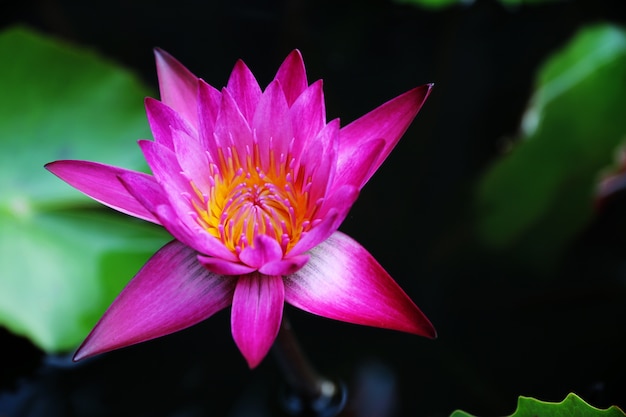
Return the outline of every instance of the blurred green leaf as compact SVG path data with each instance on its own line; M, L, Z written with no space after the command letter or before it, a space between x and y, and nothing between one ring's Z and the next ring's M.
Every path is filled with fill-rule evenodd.
M45 170L43 164L58 159L88 159L139 169L145 166L135 140L150 137L142 102L151 92L130 73L88 51L47 38L17 26L0 34L0 152L0 314L0 323L14 332L28 337L41 348L52 353L74 348L84 337L114 297L154 251L166 241L167 235L159 228L104 209Z
M532 398L520 396L518 400L517 410L509 417L540 417L544 416L557 417L624 417L625 415L618 407L614 406L603 410L593 407L588 404L574 393L570 393L562 402L558 403L545 402ZM452 413L450 417L475 417L470 414L463 411L458 410Z
M587 223L592 215L593 199L599 172L613 162L615 149L626 137L626 31L606 24L582 29L567 46L549 59L538 74L536 90L524 119L522 136L510 152L494 164L480 181L477 196L478 231L482 240L492 247L512 249L527 263L543 264L555 259L568 243Z

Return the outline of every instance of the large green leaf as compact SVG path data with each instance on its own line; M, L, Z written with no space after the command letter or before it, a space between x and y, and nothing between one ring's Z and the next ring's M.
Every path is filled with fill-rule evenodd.
M510 417L587 417L623 417L626 415L616 405L603 410L596 408L588 404L574 393L570 393L562 402L558 403L543 402L533 398L519 396L517 409ZM475 417L470 414L463 411L458 410L452 413L450 417Z
M135 139L150 137L142 103L145 96L152 94L130 72L118 67L89 51L43 37L24 28L16 27L0 33L0 143L0 323L16 333L27 336L42 349L52 352L68 350L81 341L114 297L145 261L168 238L159 228L104 209L45 170L43 164L58 159L88 159L139 169L145 167Z
M555 258L571 238L582 229L591 217L594 192L600 171L612 162L615 149L626 137L626 32L618 27L603 25L584 29L562 50L555 54L538 73L536 90L523 124L523 135L511 151L492 166L480 182L478 190L478 229L482 240L493 247L513 249L528 262Z

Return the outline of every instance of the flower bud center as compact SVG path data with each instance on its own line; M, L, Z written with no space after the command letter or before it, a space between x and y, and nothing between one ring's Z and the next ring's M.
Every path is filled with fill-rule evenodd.
M259 161L252 155L247 155L242 162L234 150L228 147L228 152L220 152L221 160L210 166L210 190L199 190L193 183L196 194L192 200L202 227L212 235L218 238L234 253L238 253L245 248L254 244L254 238L258 235L265 235L277 240L285 254L299 241L303 233L310 229L312 216L316 210L311 207L309 196L310 181L306 181L294 169L286 164L286 157L278 161L271 157L269 170L261 170Z

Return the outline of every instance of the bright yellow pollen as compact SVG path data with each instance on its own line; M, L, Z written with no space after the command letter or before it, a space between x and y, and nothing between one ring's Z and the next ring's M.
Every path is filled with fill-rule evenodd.
M192 183L195 193L192 200L200 225L212 235L218 238L234 253L238 253L244 248L253 244L255 235L266 235L276 240L286 254L300 239L303 233L309 230L317 206L311 203L309 194L310 178L304 179L303 170L298 170L289 165L289 158L282 156L277 160L274 154L270 150L269 163L270 169L263 172L257 147L242 158L233 147L219 150L219 160L210 165L208 173L211 185L209 190L200 190Z

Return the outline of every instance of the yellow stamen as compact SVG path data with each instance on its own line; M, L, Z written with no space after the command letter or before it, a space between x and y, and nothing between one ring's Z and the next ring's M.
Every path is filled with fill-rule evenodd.
M236 253L253 244L256 235L266 235L276 240L281 245L284 254L288 252L310 228L319 205L310 201L311 179L302 167L294 166L289 155L277 158L272 150L269 155L269 168L266 172L260 168L262 165L258 145L255 144L243 157L232 147L218 150L216 165L212 164L208 171L211 178L209 190L200 190L192 181L192 186L195 194L192 198L193 207L198 214L198 221L203 228L223 242L227 248Z

